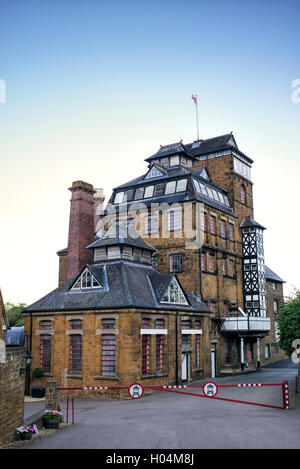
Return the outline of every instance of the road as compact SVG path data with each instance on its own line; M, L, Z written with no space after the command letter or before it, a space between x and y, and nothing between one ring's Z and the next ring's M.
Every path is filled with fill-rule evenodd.
M140 400L121 400L75 399L75 423L48 437L35 442L28 447L32 449L176 449L300 449L300 401L295 395L295 378L298 370L287 361L273 367L266 367L261 370L250 374L233 377L217 378L213 380L217 384L240 383L265 383L289 381L291 398L291 410L283 410L198 397L165 392L156 392L150 395L144 395ZM274 405L281 405L281 388L277 386L258 387L219 388L218 396ZM67 404L63 399L60 405L64 411Z

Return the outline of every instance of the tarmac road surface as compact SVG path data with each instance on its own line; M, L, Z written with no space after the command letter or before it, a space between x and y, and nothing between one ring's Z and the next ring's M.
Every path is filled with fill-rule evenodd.
M156 392L138 399L127 400L75 399L75 424L29 445L29 449L183 449L300 449L300 398L295 396L295 380L297 373L297 366L291 365L290 359L253 373L234 377L218 378L211 380L218 384L239 383L265 383L289 381L291 402L291 410L284 410L243 404L166 392ZM282 392L280 386L219 388L218 396L273 405L282 405ZM66 401L61 399L60 406L65 413ZM197 388L188 391L202 393Z

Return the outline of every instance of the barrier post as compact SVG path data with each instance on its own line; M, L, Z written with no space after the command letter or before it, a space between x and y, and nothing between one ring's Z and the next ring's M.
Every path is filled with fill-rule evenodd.
M285 409L289 409L289 392L288 381L284 381L282 384L282 390L283 404L283 408Z
M72 396L72 424L74 424L74 399Z
M68 418L69 404L69 396L67 396L67 402L66 417L66 422L68 425Z

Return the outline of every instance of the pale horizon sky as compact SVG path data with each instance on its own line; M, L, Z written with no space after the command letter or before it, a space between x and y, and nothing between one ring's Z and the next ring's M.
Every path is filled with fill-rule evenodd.
M56 0L37 1L3 0L1 4L0 53L0 79L6 83L6 103L0 103L0 202L1 206L0 255L0 284L4 301L33 303L58 286L58 258L55 252L67 246L70 193L68 189L75 180L81 179L103 189L108 201L112 188L146 172L145 159L163 145L181 140L186 144L196 139L195 108L190 94L198 94L200 138L209 138L233 131L240 150L253 159L252 180L254 184L254 218L267 228L264 238L266 264L286 281L284 291L287 295L294 286L300 288L298 269L300 258L298 243L300 186L299 181L299 150L300 104L292 101L292 82L300 77L300 31L298 26L300 6L298 1L227 1L143 2Z

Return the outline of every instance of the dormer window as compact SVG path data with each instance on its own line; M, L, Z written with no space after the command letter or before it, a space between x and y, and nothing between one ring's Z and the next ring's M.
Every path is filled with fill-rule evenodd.
M73 285L72 290L81 290L90 289L101 288L100 284L87 268L86 268L79 278L77 280L75 284Z
M147 174L145 179L155 178L160 177L164 175L162 171L159 170L156 166L152 166L151 170Z
M181 304L188 305L188 303L182 290L178 282L175 277L174 277L170 284L161 301L161 303Z

